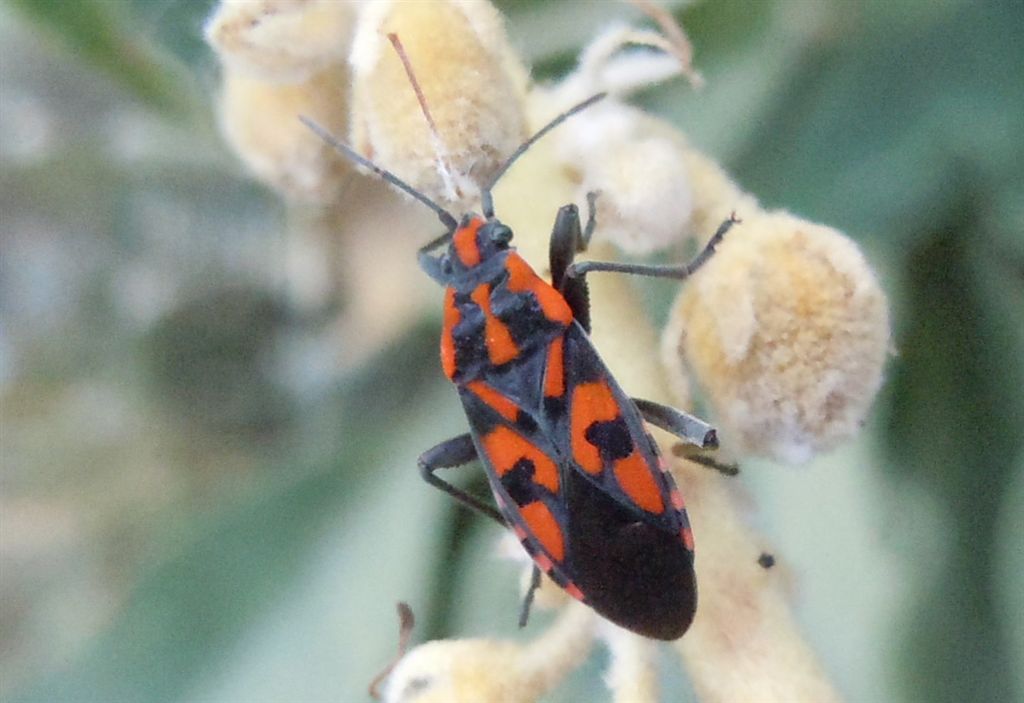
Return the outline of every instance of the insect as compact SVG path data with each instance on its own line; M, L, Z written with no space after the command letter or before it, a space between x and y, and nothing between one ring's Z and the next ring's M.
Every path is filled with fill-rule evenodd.
M688 629L696 609L693 538L682 499L644 420L704 449L718 446L715 431L708 423L669 407L628 396L616 382L588 338L590 319L585 274L601 270L683 279L695 272L710 256L736 218L724 222L703 250L684 266L655 266L589 261L573 263L576 253L585 250L595 227L595 194L588 196L588 219L583 227L576 205L565 205L557 212L550 242L550 282L543 280L511 246L513 231L495 217L491 192L497 181L532 144L568 118L605 97L601 93L560 114L519 147L481 190L481 215L467 214L459 220L424 194L336 140L309 119L302 120L341 153L435 211L446 231L418 251L420 267L444 288L441 360L444 373L455 384L469 423L469 432L436 445L418 459L423 479L468 506L512 529L534 562L533 585L524 604L522 624L542 571L571 595L616 624L647 637L672 641ZM497 508L439 478L437 471L464 465L478 459L484 464Z

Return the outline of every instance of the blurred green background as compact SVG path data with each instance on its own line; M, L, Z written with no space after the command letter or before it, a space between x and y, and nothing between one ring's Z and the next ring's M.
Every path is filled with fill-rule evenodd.
M418 639L459 635L517 637L515 567L493 561L495 531L419 482L414 458L434 442L461 431L460 408L435 363L438 314L411 327L398 345L356 365L339 364L330 325L347 304L340 296L312 308L291 302L282 261L288 230L282 201L250 180L219 140L211 111L218 70L200 35L210 0L12 0L0 6L0 376L2 468L0 483L0 699L7 701L360 701L370 677L390 658L397 638L394 601L408 599L419 616ZM1024 701L1024 12L1021 1L720 0L679 9L708 85L696 94L680 82L646 92L639 101L674 122L764 202L840 228L861 244L891 297L897 354L865 432L854 442L800 470L749 460L741 477L759 508L750 520L769 536L794 579L797 616L832 677L850 701ZM508 1L509 32L542 77L555 78L609 17L636 18L627 5ZM599 651L550 700L603 700ZM666 700L687 700L685 676L665 652ZM409 257L426 234L410 233Z

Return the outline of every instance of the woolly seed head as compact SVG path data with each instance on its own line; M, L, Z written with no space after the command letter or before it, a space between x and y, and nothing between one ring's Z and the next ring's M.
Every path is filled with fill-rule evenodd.
M337 192L346 174L352 174L350 165L297 119L300 114L310 115L332 133L339 133L344 129L347 114L344 103L346 72L343 65L314 75L304 82L290 84L268 82L248 77L232 71L225 71L219 105L221 130L228 143L256 176L288 197L299 200L329 202Z
M520 646L510 642L480 639L441 640L425 643L411 650L399 663L389 677L384 698L387 703L478 703L484 701L496 703L526 703L536 700L540 692L517 677L517 662L521 652Z
M715 411L723 439L737 449L789 462L802 462L856 434L882 381L882 370L889 348L890 331L886 297L856 245L833 229L801 220L785 212L756 213L732 230L702 271L687 283L675 305L669 331L702 385Z
M222 0L205 25L205 37L229 69L258 79L282 82L301 82L330 65L343 63L350 46L349 40L358 4L331 0Z
M479 187L527 136L523 106L527 76L509 46L498 12L486 2L449 0L442 2L383 2L369 6L360 17L350 60L353 72L352 142L355 148L435 200L467 208L479 196ZM402 62L386 36L393 33L399 38L420 86L436 132L429 125Z
M557 132L558 158L577 175L579 190L576 200L582 201L588 192L599 192L597 236L613 242L625 252L642 255L668 247L685 238L694 203L687 169L685 140L671 127L620 101L621 97L692 70L687 61L681 61L672 42L658 33L614 25L601 34L584 50L576 70L543 97L568 106L599 92L609 92L609 99L573 117L573 127Z
M672 133L671 129L636 109L610 99L574 117L574 128L565 130L557 136L558 158L576 174L579 201L589 192L599 193L596 203L598 226L594 236L611 241L623 251L640 255L669 247L685 238L693 207L689 175L685 162L685 142Z
M597 214L601 235L628 253L640 255L668 247L683 238L692 209L692 200L687 171L674 151L672 142L658 137L646 137L634 141L607 144L600 159L589 159L582 186L585 192L598 191Z

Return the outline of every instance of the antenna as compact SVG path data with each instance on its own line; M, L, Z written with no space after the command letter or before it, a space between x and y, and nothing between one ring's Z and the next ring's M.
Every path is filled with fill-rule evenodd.
M452 169L445 159L445 146L431 114L424 94L413 69L411 62L397 33L387 33L388 38L402 63L408 79L412 87L429 128L435 153L439 168L438 169L450 200L454 200L461 195L455 185L452 175Z
M390 674L407 651L409 642L415 621L413 613L409 605L403 602L398 602L397 609L400 624L398 654L371 682L368 689L369 695L375 700L380 700L380 693L379 688L381 684Z
M649 0L627 0L642 12L655 21L661 28L664 35L668 40L669 49L668 53L675 55L679 62L681 71L687 78L694 89L700 89L704 84L704 80L700 73L693 68L693 46L685 32L671 12Z
M450 233L457 228L457 221L454 216L431 199L405 182L389 171L378 166L368 159L359 154L349 146L334 137L325 129L309 117L300 114L299 120L316 134L324 141L348 159L372 171L384 180L411 196L433 210Z
M491 191L498 181L522 154L531 146L550 131L572 116L598 102L608 95L604 91L587 99L558 115L517 148L513 153L500 167L481 191L481 201L482 213L485 218L490 219L494 217L493 199Z

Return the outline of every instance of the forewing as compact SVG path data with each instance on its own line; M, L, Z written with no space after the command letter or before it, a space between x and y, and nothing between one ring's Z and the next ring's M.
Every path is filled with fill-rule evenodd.
M579 326L574 325L566 331L564 345L565 392L562 403L548 403L547 421L564 440L567 456L575 470L639 519L678 536L689 544L691 539L682 499L635 405L623 392L594 349L589 339Z
M565 590L617 624L658 640L679 638L692 621L696 600L691 536L682 503L669 475L662 471L659 458L636 409L618 387L580 329L576 332L559 339L545 357L543 374L532 368L529 377L542 386L543 409L531 412L492 386L480 384L462 389L462 398L480 455L488 467L492 488L502 510L535 563Z
M477 385L461 389L460 393L478 452L487 469L492 489L501 510L528 552L540 568L575 597L583 598L573 584L567 529L571 518L563 489L567 471L557 449L539 426L536 418L492 387Z

